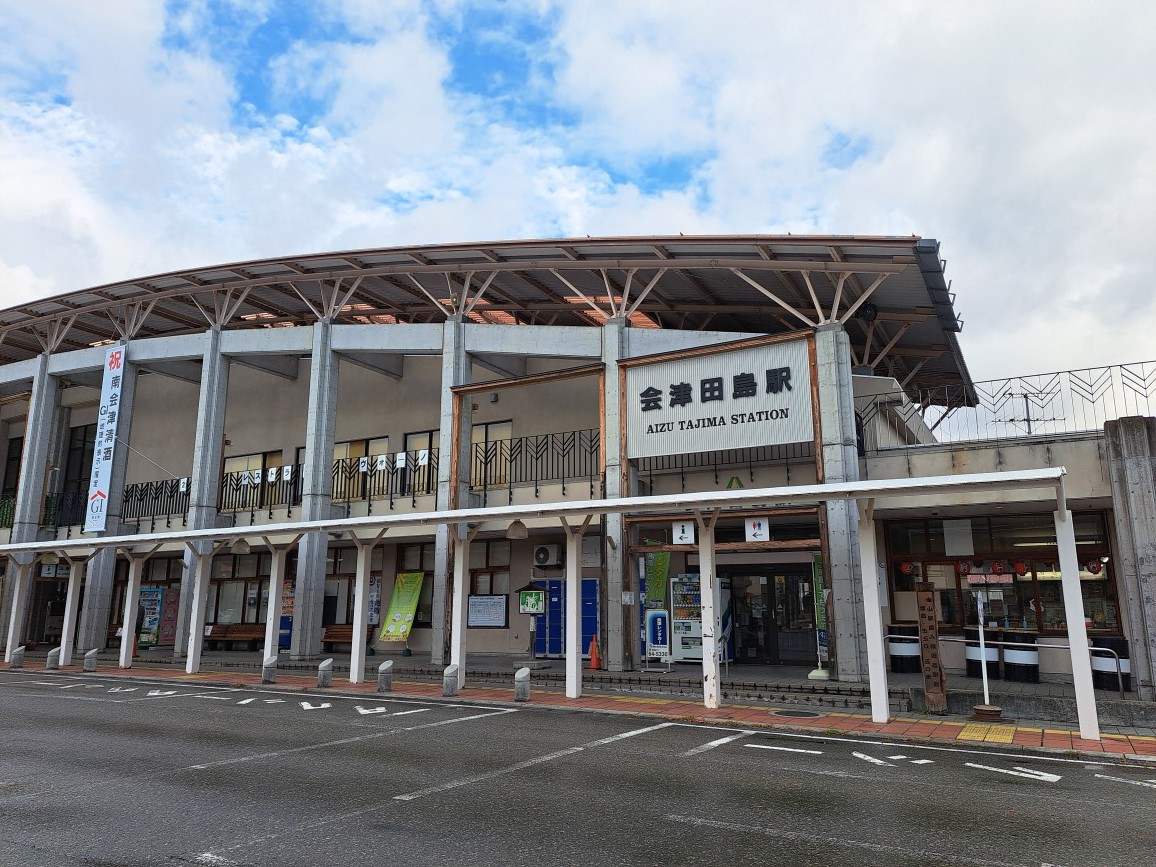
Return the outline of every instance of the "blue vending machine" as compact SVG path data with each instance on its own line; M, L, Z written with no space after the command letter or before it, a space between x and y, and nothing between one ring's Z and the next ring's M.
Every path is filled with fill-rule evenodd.
M566 588L564 578L536 579L535 584L544 585L546 590L546 609L544 614L536 615L535 634L535 655L542 657L565 657L565 637L564 633ZM587 656L591 639L600 634L599 626L600 600L600 580L596 578L583 578L580 611L582 634L580 645L583 656Z

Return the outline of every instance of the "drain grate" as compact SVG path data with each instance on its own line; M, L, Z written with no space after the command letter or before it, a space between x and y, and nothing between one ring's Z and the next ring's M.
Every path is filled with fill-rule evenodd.
M773 715L786 717L803 718L813 718L823 716L819 712L803 710L776 710L769 712Z

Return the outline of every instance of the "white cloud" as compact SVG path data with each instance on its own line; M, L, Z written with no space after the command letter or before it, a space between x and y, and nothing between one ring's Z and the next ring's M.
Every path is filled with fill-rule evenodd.
M320 35L301 32L260 70L243 66L246 37L278 4L234 3L232 33L220 31L213 7L200 1L170 9L155 3L4 4L0 14L0 271L5 301L192 265L323 249L527 236L782 231L939 237L966 325L962 340L976 377L1156 357L1156 305L1149 290L1156 271L1156 101L1155 6L1123 2L986 4L694 2L434 3L333 0L321 9ZM475 51L509 52L522 15L553 26L545 41L526 47L532 66L525 74L478 72L510 89L501 99L455 91L456 38ZM240 103L258 81L273 87L262 107Z

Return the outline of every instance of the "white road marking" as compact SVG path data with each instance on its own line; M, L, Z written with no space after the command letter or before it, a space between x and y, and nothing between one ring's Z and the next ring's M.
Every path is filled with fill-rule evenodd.
M857 849L887 855L899 855L926 863L971 865L971 867L1023 867L1023 865L947 853L929 851L820 835L782 830L777 828L711 820L699 817L676 815L665 815L664 819L670 822L747 834L756 833L770 837L814 844L826 848Z
M783 747L771 745L753 744L745 744L746 747L751 748L807 754L818 755L822 755L822 751L804 749L800 748Z
M903 760L909 758L904 755L893 755L886 758L893 760Z
M108 693L114 693L133 692L137 691L138 687L112 687L108 689Z
M1156 789L1156 780L1144 781L1134 780L1099 774L1093 775L1098 778L1120 782L1134 785Z
M364 708L359 705L354 707L359 714L360 715L369 715L387 713L388 708L384 706L380 706L373 708Z
M683 752L682 757L689 757L700 754L747 736L754 733L749 731L745 731L740 733L716 739L707 743Z
M1027 768L1020 767L1016 766L1014 770L999 768L973 763L963 763L968 767L992 771L1034 780L1044 782L1058 782L1063 776Z
M916 760L913 760L909 763L917 765L922 765L934 763L934 760L926 759L920 759Z
M227 701L232 700L227 696L214 695L206 694L192 694L190 697L212 700L218 700Z
M302 701L299 705L305 710L322 709L326 709L332 706L330 702L324 702L314 705L310 702Z
M285 703L285 699L269 699L264 701L264 703Z
M187 766L184 770L200 770L243 763L305 752L380 738L399 732L406 732L480 719L502 714L516 712L512 709L497 709L488 713L478 714L414 726L377 731L369 734L280 750Z
M407 715L425 712L429 712L430 708L420 708L409 710L396 712L390 715L393 716L398 716Z
M147 696L151 697L162 696L171 696L176 694L176 690L164 690L154 689L148 691Z
M629 731L593 741L583 745L564 749L548 754L531 758L515 764L484 773L461 778L421 790L394 796L393 800L410 801L503 776L540 764L585 751L592 748L606 745L643 734L659 730L675 724L661 723L656 725Z
M857 751L852 753L853 756L864 761L880 766L895 767L895 765L889 762L888 762Z
M237 702L238 705L246 705L256 700L255 698L249 698Z
M587 744L582 748L589 748L609 744L617 741L660 730L674 725L674 723L666 722L626 732L620 734L597 740Z

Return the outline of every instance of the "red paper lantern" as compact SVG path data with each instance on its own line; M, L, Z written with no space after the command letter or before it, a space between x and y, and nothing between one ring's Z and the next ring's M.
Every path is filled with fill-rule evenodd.
M1001 575L1006 573L1007 569L1007 565L1005 561L993 561L991 565L991 572L994 574Z
M915 568L915 564L911 562L902 562L899 567L901 574L908 576L914 574Z
M1098 575L1102 571L1103 565L1099 560L1091 560L1086 563L1086 570L1092 574Z
M956 564L956 570L959 575L966 575L970 573L972 567L970 562L966 561L958 561Z
M1020 561L1013 562L1013 568L1016 574L1021 577L1026 575L1028 570L1028 566L1026 562Z

